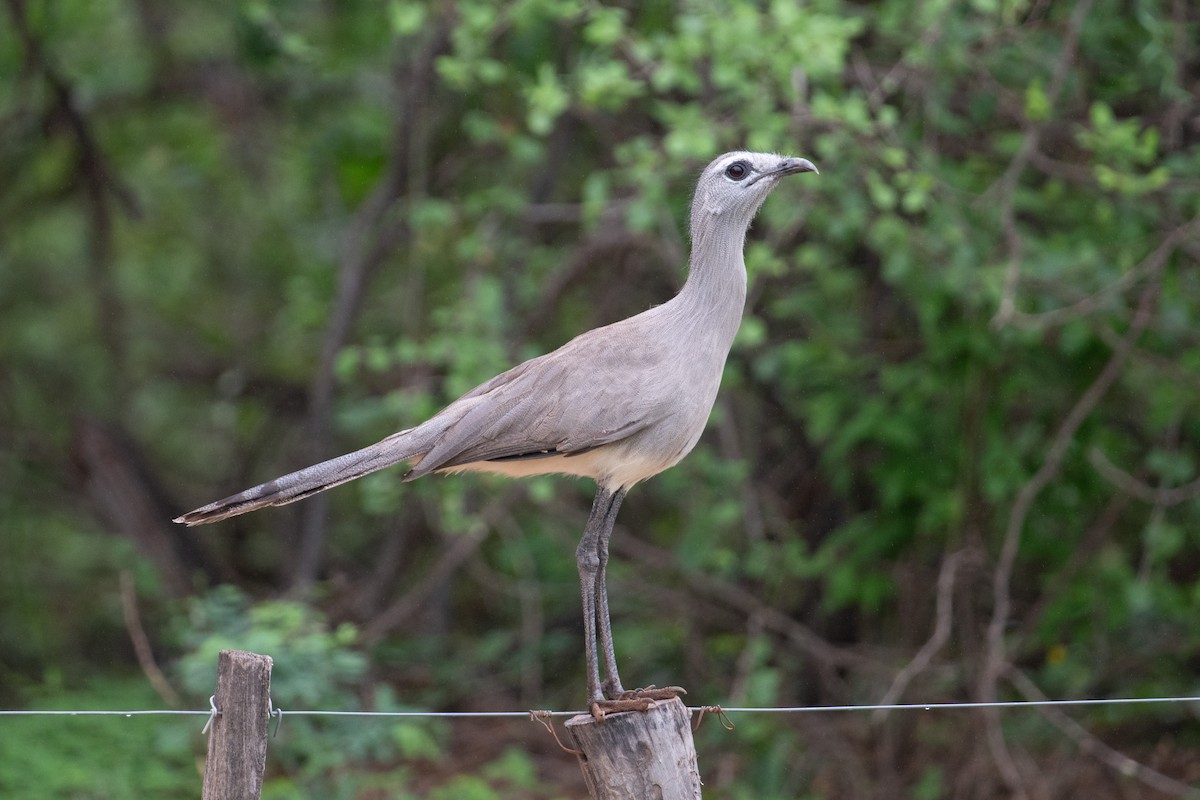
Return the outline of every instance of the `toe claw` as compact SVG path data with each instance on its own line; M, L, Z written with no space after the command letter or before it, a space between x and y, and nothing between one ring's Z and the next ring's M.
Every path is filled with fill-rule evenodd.
M614 697L592 701L589 706L590 713L597 722L603 721L608 714L632 711L647 711L658 706L658 702L674 699L687 692L681 687L673 686L658 688L653 685L642 689L624 691Z

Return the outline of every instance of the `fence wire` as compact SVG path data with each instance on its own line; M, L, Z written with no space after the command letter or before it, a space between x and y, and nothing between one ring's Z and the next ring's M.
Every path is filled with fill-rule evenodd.
M764 707L688 706L690 712L720 710L726 713L756 713L760 714L889 711L933 711L983 709L987 708L1012 709L1040 707L1103 706L1142 704L1200 704L1200 696L1164 696L1160 697L1099 698L978 702L960 702ZM571 716L588 713L580 710L470 711L372 711L289 709L272 708L273 715L325 717L434 718L482 718ZM52 710L27 709L0 710L0 716L8 717L29 716L116 716L121 717L183 715L212 717L215 709L201 710L159 709L115 710L104 709Z

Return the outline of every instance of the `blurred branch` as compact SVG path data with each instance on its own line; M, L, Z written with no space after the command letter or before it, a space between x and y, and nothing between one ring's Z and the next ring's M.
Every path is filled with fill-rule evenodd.
M1080 164L1075 164L1054 159L1039 151L1034 151L1030 156L1030 163L1044 174L1063 180L1089 187L1093 186L1095 182L1095 172L1091 167Z
M91 123L78 106L72 84L51 62L29 24L24 0L7 0L14 28L25 52L25 67L28 71L40 73L49 89L50 104L45 113L45 129L52 130L62 123L75 143L76 159L74 179L82 189L87 222L87 257L88 275L96 305L95 318L96 331L108 354L106 375L109 380L109 395L115 398L114 407L121 408L125 390L125 362L124 312L112 274L113 226L109 199L113 196L131 218L140 218L141 212L134 194L111 167L99 144Z
M124 431L110 428L90 418L83 418L76 423L71 445L75 479L105 525L129 539L141 555L154 565L168 594L182 598L193 593L199 576L215 584L219 579L219 572L206 556L193 536L168 521L177 506L155 480L153 471L146 468L141 455Z
M137 597L131 573L127 570L121 570L119 578L119 583L123 618L139 664L149 683L159 696L172 708L178 708L181 703L179 695L172 686L156 663L149 639L142 624L137 605Z
M952 627L953 608L952 603L957 571L964 562L977 560L978 554L972 549L963 549L944 557L938 574L934 631L912 660L897 674L888 690L878 702L879 706L897 703L913 679L928 667L932 660L948 641ZM873 721L879 723L887 718L888 712L879 710L873 713Z
M559 310L562 299L567 291L599 263L603 263L606 276L611 274L617 262L634 254L645 253L655 258L664 265L673 263L667 248L661 241L653 237L624 231L618 231L589 238L573 250L565 265L555 271L543 285L538 300L525 316L522 335L527 338L544 329ZM610 280L607 285L614 285Z
M1189 386L1200 394L1200 376L1183 366L1178 359L1167 356L1139 347L1132 347L1131 359L1143 367L1152 369L1181 385ZM1122 334L1109 325L1098 326L1097 334L1101 341L1112 349L1119 347L1122 340Z
M992 323L994 327L1002 327L1009 323L1015 310L1015 300L1024 248L1015 217L1015 191L1021 175L1039 148L1045 123L1029 126L1020 147L1001 178L983 194L984 199L998 193L1000 202L1000 219L1005 240L1008 259L1001 300ZM1061 96L1069 69L1075 57L1080 32L1095 0L1081 0L1073 9L1064 34L1060 56L1053 69L1050 82L1046 92L1046 106L1055 109Z
M1041 313L1027 313L1013 309L1009 312L1008 322L1024 327L1047 327L1061 324L1096 312L1104 307L1105 302L1113 296L1121 294L1147 277L1160 271L1169 257L1186 242L1191 242L1200 232L1200 217L1177 228L1164 238L1158 247L1148 255L1136 266L1108 285L1068 306Z
M622 557L650 565L655 569L678 574L691 586L692 590L708 598L716 599L748 616L756 614L764 626L784 635L802 650L829 669L853 669L879 672L883 667L873 659L833 645L807 627L782 611L764 603L751 591L715 578L705 573L680 570L676 559L670 552L629 535L614 536L612 546Z
M121 205L129 217L136 219L142 217L142 210L132 190L108 165L108 161L99 145L89 120L77 106L72 85L49 60L44 51L41 43L29 27L24 0L6 0L14 23L13 27L25 51L25 69L41 73L50 89L54 106L48 111L47 128L53 128L53 122L60 120L64 122L75 140L79 153L79 164L85 178L95 184L94 190L106 196L109 192Z
M348 577L347 595L343 599L341 605L330 610L330 615L346 614L360 620L369 617L384 599L388 590L396 584L397 577L410 551L414 539L416 514L398 513L392 517L378 547L371 550L371 569L368 575L355 574Z
M868 102L877 112L886 96L903 85L908 78L916 72L908 62L913 55L923 60L941 37L945 26L953 18L949 15L938 14L934 23L924 30L916 45L904 51L903 55L882 77L875 81L868 96ZM865 64L865 59L861 59L861 53L856 52L855 65Z
M1057 728L1075 742L1081 752L1091 755L1121 775L1135 779L1156 790L1172 796L1193 798L1200 797L1199 790L1161 773L1129 757L1109 746L1057 707L1051 706L1039 706L1037 710ZM1044 701L1049 699L1025 673L1013 667L1007 671L1007 677L1026 699L1032 701Z
M520 484L514 484L491 498L476 516L476 527L472 532L442 537L444 548L438 561L407 591L398 597L386 608L363 626L363 640L368 643L374 643L405 623L438 589L442 588L452 575L466 565L496 525L499 516L506 513L512 502L525 494L525 487Z
M1189 111L1195 102L1195 93L1187 91L1185 85L1189 69L1188 60L1190 52L1194 49L1194 39L1187 33L1195 27L1189 24L1188 15L1188 7L1196 8L1189 0L1174 0L1171 4L1171 29L1173 33L1171 45L1172 55L1172 80L1177 90L1175 100L1166 111L1161 127L1163 134L1163 145L1169 151L1173 151L1181 147L1187 140L1186 123Z
M542 655L539 645L545 634L545 621L541 583L537 571L537 564L522 530L509 511L509 507L503 506L496 515L494 529L505 542L516 574L512 580L505 582L504 591L517 597L520 610L520 647L521 701L524 705L537 703L543 692L544 682ZM472 563L482 563L482 559L477 559Z
M1153 309L1161 289L1161 274L1167 259L1163 257L1157 260L1149 282L1142 292L1129 328L1105 366L1072 407L1057 430L1040 467L1019 492L1013 503L993 579L993 613L987 629L984 662L979 682L978 699L985 702L996 701L999 679L1008 665L1005 635L1011 612L1012 600L1010 590L1013 571L1026 519L1035 499L1058 475L1065 455L1079 428L1122 373L1134 344L1154 318ZM1019 774L1005 744L997 709L983 711L988 727L988 739L993 756L1009 789L1023 798L1025 793Z
M448 543L439 559L416 584L397 598L385 609L366 623L363 627L363 641L368 644L375 644L386 635L406 623L438 589L442 588L452 575L465 565L475 553L488 534L486 524L480 532L445 537Z
M1200 478L1179 487L1153 487L1141 481L1118 467L1097 447L1093 447L1088 454L1090 464L1110 483L1126 494L1158 507L1167 507L1180 504L1200 496Z
M1073 581L1083 572L1092 566L1097 552L1112 532L1122 513L1128 506L1128 496L1115 492L1081 539L1072 548L1070 559L1055 575L1053 580L1045 582L1046 590L1028 607L1014 637L1019 640L1032 634L1041 623L1047 611L1055 606L1055 602L1073 587Z
M737 462L745 460L745 450L739 416L736 412L736 400L730 392L718 396L717 401L724 412L716 424L716 432L723 457L731 462ZM743 527L747 541L763 541L766 536L765 514L759 487L753 479L739 480ZM754 439L753 432L747 438Z
M393 84L399 94L388 161L376 186L357 211L344 233L338 263L336 296L323 338L318 366L311 385L303 460L314 464L328 457L331 449L330 421L335 382L334 368L337 356L344 346L365 299L372 274L397 246L406 227L389 219L389 212L409 187L414 141L429 109L429 93L434 81L433 62L448 38L444 19L410 60L396 66ZM291 570L290 583L293 590L306 591L317 578L326 534L329 504L328 495L320 494L311 499L301 510L300 541L294 551L298 554Z

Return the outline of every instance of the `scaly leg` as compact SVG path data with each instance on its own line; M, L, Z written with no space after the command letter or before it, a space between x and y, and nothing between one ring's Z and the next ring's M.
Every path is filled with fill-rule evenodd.
M599 485L595 496L592 509L576 553L577 566L580 578L584 625L588 705L605 700L601 684L597 651L598 596L604 596L604 634L608 642L607 647L611 651L611 632L608 628L606 596L599 592L602 585L598 577L602 574L600 552L601 542L606 543L611 534L616 514L625 492L621 489L614 493Z
M599 566L595 588L597 630L599 646L604 663L604 672L605 678L601 686L603 695L610 700L619 698L624 691L619 677L612 634L606 584L606 568L609 556L609 543L618 510L627 490L623 488L613 494L609 515L611 523L602 529L597 544L597 553Z
M590 516L576 553L581 585L584 620L588 684L588 709L599 722L609 713L632 711L645 711L654 707L656 702L678 697L684 691L679 687L647 688L629 692L623 689L618 674L610 622L606 586L606 569L609 543L618 511L626 492L623 487L612 492L601 486L597 490ZM602 649L606 679L601 683L597 638Z

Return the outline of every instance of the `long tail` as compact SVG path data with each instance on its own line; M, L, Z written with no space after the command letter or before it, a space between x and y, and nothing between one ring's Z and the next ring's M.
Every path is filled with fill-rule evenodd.
M407 430L392 435L373 445L288 474L242 492L204 506L175 518L174 522L192 526L215 522L265 507L285 505L403 461L418 459L422 452L412 452L413 443L404 441L411 431Z

